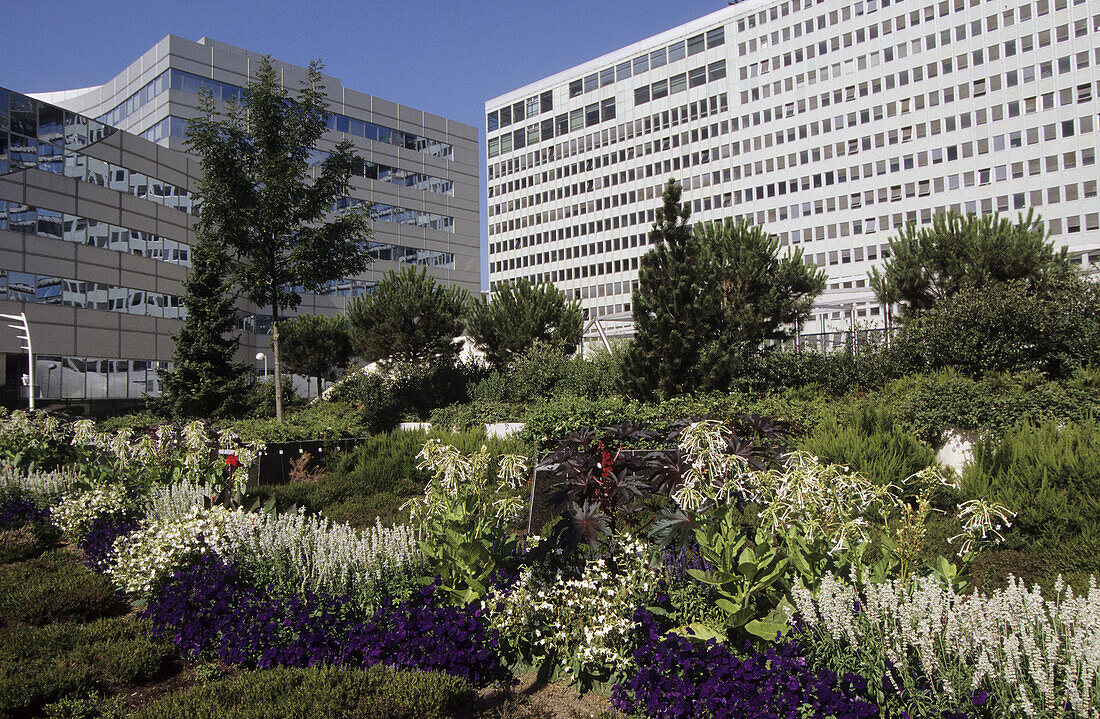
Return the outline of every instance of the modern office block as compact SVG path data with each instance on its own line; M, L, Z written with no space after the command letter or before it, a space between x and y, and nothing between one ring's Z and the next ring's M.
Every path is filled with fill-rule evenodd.
M159 390L154 369L169 360L184 311L179 301L194 239L200 166L186 151L185 124L198 114L199 88L209 88L220 103L238 96L261 56L204 38L197 43L169 36L113 80L100 87L30 96L0 88L0 313L29 315L36 358L36 394L43 402L132 401ZM477 129L344 88L336 78L324 77L330 107L329 128L318 145L316 157L347 137L365 161L341 206L370 201L378 211L371 250L375 261L364 274L334 282L326 293L304 295L298 313L342 313L350 297L369 292L381 275L410 263L425 266L437 279L477 292L480 288ZM270 354L267 309L239 304L242 345L239 359L251 362L258 351ZM2 326L0 336L7 401L12 405L27 366L14 331ZM281 84L293 92L305 76L305 69L275 61Z
M868 286L867 272L888 257L888 239L905 223L929 224L937 212L1018 214L1032 208L1042 215L1056 244L1068 246L1076 263L1100 262L1100 203L1097 199L1097 124L1100 111L1100 17L1096 4L1081 0L944 0L935 2L787 0L746 0L486 102L489 284L516 278L553 282L580 301L589 317L626 317L663 186L670 176L681 182L695 222L732 217L760 224L829 274L828 286L804 332L828 335L857 323L876 324L884 315Z

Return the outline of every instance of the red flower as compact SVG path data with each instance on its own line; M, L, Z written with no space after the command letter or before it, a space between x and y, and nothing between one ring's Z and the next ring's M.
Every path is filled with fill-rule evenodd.
M241 462L236 454L228 454L225 459L225 464L232 468L236 468L242 466Z

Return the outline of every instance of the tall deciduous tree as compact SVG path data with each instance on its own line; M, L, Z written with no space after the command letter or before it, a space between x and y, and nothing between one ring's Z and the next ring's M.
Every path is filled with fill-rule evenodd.
M279 324L283 312L300 304L299 290L320 291L327 282L361 273L370 261L365 240L370 234L368 212L361 208L332 216L335 203L346 194L349 179L362 165L348 140L337 144L315 168L309 158L326 127L326 104L318 61L310 64L305 81L294 98L280 86L270 58L264 56L240 103L230 103L227 112L217 112L209 92L203 95L201 116L192 120L187 135L191 150L199 156L203 173L199 186L201 201L199 228L227 248L232 274L242 293L257 306L271 309L277 419L283 420Z
M280 335L287 368L292 372L317 379L318 391L320 395L322 380L336 379L336 371L347 367L353 355L347 319L341 316L310 315L306 314L285 322L281 328Z
M183 282L185 293L182 299L187 315L180 332L174 336L175 346L172 357L172 369L158 372L164 387L161 396L148 399L150 409L160 415L175 418L223 418L239 416L247 404L249 387L252 381L250 365L243 363L234 363L233 358L239 346L239 335L230 335L236 327L235 298L225 278L226 258L219 245L202 232L192 252L192 266Z
M709 344L702 359L704 388L726 389L741 367L746 353L759 350L764 343L790 337L796 325L810 316L815 298L825 289L827 276L822 269L808 267L803 261L801 247L781 255L779 238L766 232L762 227L728 220L697 224L692 232L705 250L705 275L708 279L707 293L714 310L712 317L714 340Z
M462 346L453 340L462 334L464 316L469 300L468 293L460 288L440 284L422 268L408 266L399 273L390 272L378 284L372 293L351 303L348 309L353 348L358 356L368 363L376 361L399 362L441 362L453 363Z
M924 312L930 309L938 302L967 288L980 288L990 282L1022 281L1032 286L1065 276L1072 270L1065 249L1056 252L1040 219L1030 211L1016 222L994 215L937 215L929 227L920 228L912 224L901 229L897 237L890 240L891 257L884 265L882 273L876 267L870 274L871 285L880 302L900 305L903 316Z
M502 367L537 343L541 342L566 355L574 352L580 340L583 329L583 316L578 302L567 299L563 292L552 284L532 285L525 280L501 283L490 297L475 300L469 312L468 331L478 348L485 352L489 362L496 367Z
M624 359L624 382L628 391L641 398L667 397L691 391L697 387L700 376L700 358L705 346L713 340L711 319L714 309L707 299L707 283L713 279L703 275L703 247L688 225L691 205L680 202L683 189L670 178L663 193L663 207L657 210L655 222L649 236L655 247L642 257L639 273L639 287L633 292L632 311L635 328L634 340Z

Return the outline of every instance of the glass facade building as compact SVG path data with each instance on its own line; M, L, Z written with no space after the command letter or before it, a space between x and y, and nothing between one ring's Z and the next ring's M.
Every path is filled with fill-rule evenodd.
M36 397L74 405L92 400L131 402L159 390L154 370L168 362L185 309L180 303L200 204L194 193L201 172L197 162L186 153L185 126L198 113L199 89L211 89L220 102L239 97L260 55L204 38L197 42L169 36L111 81L97 88L31 95L0 88L0 313L28 315L36 350ZM351 140L363 162L347 193L333 210L369 202L376 209L370 253L375 261L363 275L333 281L322 292L304 294L298 313L343 313L350 298L371 292L380 275L409 263L422 265L443 282L480 290L477 129L341 87L339 79L324 77L331 112L327 129L312 158L318 164L340 140ZM24 406L27 389L19 387L28 367L14 330L0 327L0 363L6 404ZM269 350L270 319L261 307L239 304L242 362ZM306 69L275 61L282 83L294 92Z
M695 222L731 217L759 223L829 274L828 287L804 331L829 335L856 323L877 324L885 314L870 290L867 272L889 255L888 239L902 224L928 224L938 212L1017 214L1033 207L1046 221L1053 240L1081 263L1100 263L1100 224L1096 159L1100 134L1100 13L1088 0L942 0L919 3L894 0L747 0L486 102L489 284L516 278L553 282L581 302L588 316L629 316L631 296L663 186L671 176L681 182Z

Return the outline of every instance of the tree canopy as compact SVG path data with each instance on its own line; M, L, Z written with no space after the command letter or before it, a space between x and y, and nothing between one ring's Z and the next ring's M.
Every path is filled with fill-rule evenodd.
M564 293L552 284L532 285L525 280L501 283L489 298L479 298L473 302L468 314L468 332L478 348L484 351L490 364L497 367L504 366L539 342L567 355L573 353L580 340L583 328L583 317L579 304L568 299Z
M205 232L200 231L199 240L192 252L192 266L183 282L185 292L181 301L188 312L179 333L175 335L171 369L158 371L164 389L159 397L149 397L149 409L160 415L176 419L195 418L230 418L240 416L248 404L252 373L250 365L233 361L239 346L239 335L230 335L236 327L235 297L224 277L226 259L219 245Z
M292 372L317 379L319 394L321 381L335 379L337 370L345 369L349 364L353 355L347 317L305 314L284 322L280 332L287 368Z
M884 263L882 273L876 267L870 274L871 285L880 303L900 305L903 317L929 310L939 302L968 288L980 288L991 282L1020 281L1032 287L1072 272L1065 248L1056 252L1040 219L1030 211L1015 222L996 215L961 215L953 213L937 215L930 226L921 227L911 224L901 229L897 237L890 240L890 258Z
M469 300L468 293L460 288L439 283L422 267L407 266L398 273L390 272L378 283L373 292L352 302L348 309L353 349L367 363L376 361L397 362L453 362L462 346L453 340L463 333L463 319Z
M704 389L725 389L744 363L747 352L758 351L765 342L788 337L793 324L806 318L825 284L825 272L805 266L799 249L782 255L778 238L745 222L722 221L687 226L690 213L687 203L680 205L681 189L670 179L650 237L655 246L642 258L638 286L633 295L635 338L624 359L624 382L629 392L642 398L668 397Z
M667 397L690 392L699 384L701 353L709 340L709 318L714 308L708 306L705 294L707 278L700 274L703 250L698 238L692 235L688 222L691 212L689 203L681 203L682 187L670 178L664 190L662 207L657 210L654 224L649 236L654 247L640 259L639 284L632 295L632 312L635 328L634 340L624 357L624 382L626 390L640 398Z
M187 134L190 149L199 157L203 173L197 188L201 199L199 227L226 248L231 273L241 293L258 306L272 312L274 375L281 377L279 331L281 313L300 304L299 290L320 291L331 281L361 273L370 261L366 240L370 235L368 210L362 207L332 215L334 206L347 192L349 178L360 170L362 162L346 139L330 150L319 163L311 164L312 152L325 130L326 103L318 61L310 64L306 78L295 97L282 87L269 57L264 56L239 103L229 103L226 112L216 111L211 95L204 91L200 116L191 120ZM277 418L282 419L282 383L275 381Z
M743 365L745 354L757 350L766 343L791 337L797 324L809 317L815 299L826 287L826 273L819 268L811 268L804 264L801 247L781 255L779 238L766 232L762 227L728 220L699 224L692 230L704 249L705 277L711 278L705 292L712 307L713 339L703 353L703 389L726 389Z

